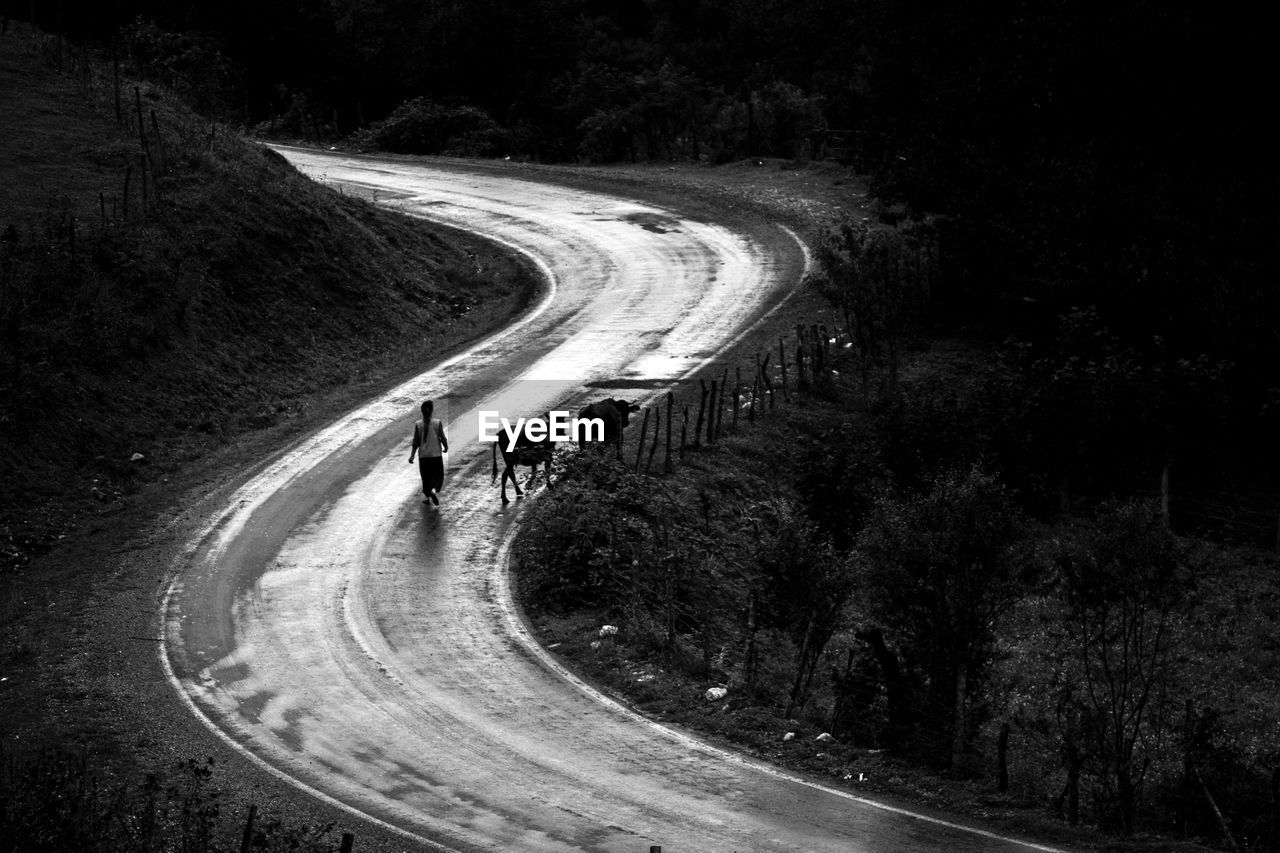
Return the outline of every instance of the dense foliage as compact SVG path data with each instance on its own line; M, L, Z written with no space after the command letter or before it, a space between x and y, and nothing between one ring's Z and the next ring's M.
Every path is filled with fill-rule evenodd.
M43 25L115 43L124 61L166 80L202 108L261 130L370 145L396 151L603 161L680 158L718 162L751 156L838 158L869 173L882 200L900 203L894 216L930 217L936 252L929 293L947 320L970 320L985 334L1042 341L1069 309L1086 310L1117 339L1139 371L1169 373L1185 360L1209 359L1232 442L1253 469L1276 470L1280 393L1269 366L1280 361L1277 219L1278 175L1270 164L1276 137L1254 92L1273 72L1259 13L1191 0L1167 3L1127 0L1101 8L1074 1L1031 5L1003 2L912 4L899 0L586 0L381 2L148 0L129 7L71 2L34 12ZM12 15L27 16L29 3L8 0Z
M584 454L566 463L567 484L540 502L520 546L521 591L536 612L589 612L620 625L618 665L632 671L639 656L705 685L727 684L730 697L715 731L766 732L752 746L770 748L798 719L846 744L826 747L827 762L855 768L868 745L959 777L1006 778L1010 797L1123 834L1153 828L1202 837L1225 837L1257 850L1277 840L1270 786L1278 764L1275 615L1265 615L1279 594L1272 555L1224 546L1242 530L1198 515L1193 478L1184 474L1165 507L1158 500L1161 466L1173 459L1186 472L1210 470L1224 457L1225 365L1210 359L1152 359L1109 329L1093 309L1067 311L1037 339L947 348L921 339L922 322L936 306L937 238L933 223L905 222L898 229L849 224L833 229L822 251L822 290L846 313L849 345L793 410L692 458L670 479L638 477L621 464ZM1274 544L1274 508L1261 541Z
M1269 780L1280 758L1275 614L1265 615L1280 595L1273 558L1177 535L1155 502L1143 498L1075 503L1064 514L1030 487L1016 490L992 463L1003 437L986 429L989 412L976 404L992 375L940 390L937 382L904 378L893 401L866 393L847 359L836 366L848 377L830 403L806 396L800 406L688 457L672 477L643 476L607 455L580 453L563 460L557 489L541 497L517 546L520 594L533 614L587 614L586 625L617 624L617 637L580 650L590 667L615 667L613 678L648 706L771 751L797 727L834 734L815 770L847 776L866 764L869 748L976 783L994 797L1003 774L1009 791L1000 799L1125 834L1141 829L1221 838L1216 806L1239 843L1262 850L1272 834ZM708 708L701 692L717 684L729 688L725 706ZM1010 383L999 363L987 371Z

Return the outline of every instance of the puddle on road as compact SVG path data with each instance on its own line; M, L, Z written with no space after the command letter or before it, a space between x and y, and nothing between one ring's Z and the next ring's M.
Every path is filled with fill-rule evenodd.
M248 697L238 699L238 710L241 716L256 724L261 722L261 713L268 703L278 695L275 691L260 691Z
M646 212L636 212L624 215L621 220L635 224L651 232L661 234L680 231L680 221L672 217Z
M584 387L596 389L621 390L630 390L634 389L647 390L664 390L672 387L674 381L670 378L646 378L642 379L610 378L612 379L587 382Z

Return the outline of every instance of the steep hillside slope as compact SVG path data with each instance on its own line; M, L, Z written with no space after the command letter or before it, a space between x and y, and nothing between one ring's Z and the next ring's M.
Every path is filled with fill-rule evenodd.
M50 65L57 56L32 32L13 28L0 42L0 213L0 560L0 571L17 569L85 519L119 507L138 487L203 457L248 431L297 429L316 400L364 381L389 381L447 346L493 328L528 299L537 281L520 263L483 242L380 210L363 200L342 196L306 180L276 154L204 122L160 91L125 82L118 117L110 68L63 53L61 73Z

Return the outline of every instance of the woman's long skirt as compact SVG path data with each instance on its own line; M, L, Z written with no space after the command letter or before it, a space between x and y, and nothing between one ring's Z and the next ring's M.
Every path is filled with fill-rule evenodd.
M422 483L422 489L425 496L430 497L432 491L440 492L443 484L443 458L439 456L431 457L419 455L419 466Z

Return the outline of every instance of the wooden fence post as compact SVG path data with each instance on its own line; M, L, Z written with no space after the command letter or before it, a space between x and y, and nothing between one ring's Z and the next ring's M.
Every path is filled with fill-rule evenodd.
M741 392L741 369L740 366L736 368L735 379L735 384L732 395L732 402L733 410L731 422L731 428L736 434L738 422Z
M150 111L150 119L158 153L159 167L161 173L167 173L167 166L164 146L158 123L157 115L153 107Z
M140 172L139 180L140 198L140 212L141 216L145 221L147 213L147 176L148 172L146 155L139 156Z
M797 341L796 350L797 378L798 388L802 389L806 387L807 383L805 368L805 357L806 351L804 331L803 326L797 324Z
M1007 758L1010 727L1008 723L1004 722L1001 727L998 739L997 749L998 765L998 789L1000 793L1007 793L1009 782L1008 765Z
M680 454L680 458L683 459L687 442L687 433L689 418L689 407L687 403L683 407L683 415L681 435Z
M650 416L650 408L646 407L645 413L640 433L637 450L635 466L635 473L639 473Z
M1194 772L1205 798L1209 805L1227 842L1230 849L1239 853L1241 848L1236 841L1228 823L1217 804L1211 792L1197 768Z
M716 380L712 379L712 392L710 392L707 402L707 443L712 444L716 443Z
M1079 781L1082 763L1073 731L1068 731L1064 747L1067 777L1066 800L1067 821L1070 826L1078 826L1080 819L1079 796Z
M757 355L758 368L757 369L762 388L769 393L770 406L769 404L770 411L774 408L773 383L768 371L768 364L771 358L772 352L765 352L762 359Z
M130 185L132 171L132 164L127 164L122 197L122 220L128 222Z
M785 357L785 346L784 339L781 335L779 338L779 361L781 372L781 379L784 401L790 403L788 384L787 369Z
M763 368L760 354L758 351L755 355L755 381L762 384L762 396L763 398L763 384L762 380L763 374Z
M150 157L140 93L140 87L134 86L135 96L136 113L141 150L145 156Z
M671 448L672 442L672 428L674 397L672 392L668 390L667 395L666 443L666 449L664 465L664 474L670 474L673 472Z
M253 837L253 831L257 810L256 804L251 804L249 810L243 833L240 849L240 853L247 853L250 849Z
M695 424L693 446L700 449L704 417L707 400L708 389L704 380L699 380L701 389L698 415Z
M719 435L719 424L722 418L721 406L723 401L724 391L723 381L713 379L709 409L710 417L707 428L707 438L708 444L716 443Z
M717 410L715 434L717 441L722 434L723 424L723 409L725 398L725 393L728 386L728 367L726 365L722 372L722 376L720 381L719 396L717 402Z
M649 474L653 463L653 459L660 442L660 436L661 414L660 408L655 406L653 409L654 415L654 431L652 441L646 463L645 468L646 475Z

